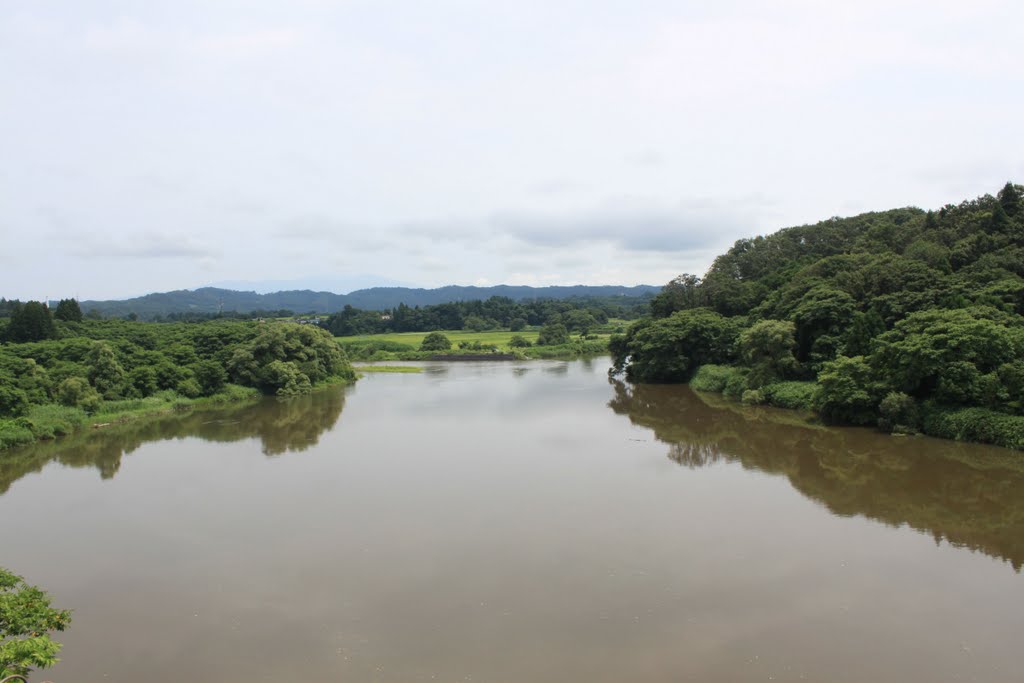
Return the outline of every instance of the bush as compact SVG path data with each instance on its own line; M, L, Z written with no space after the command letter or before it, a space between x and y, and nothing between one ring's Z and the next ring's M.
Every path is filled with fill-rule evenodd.
M451 349L452 344L447 336L440 332L431 332L422 340L420 347L420 351L442 351Z
M741 399L742 403L750 405L758 405L765 402L765 396L760 390L754 389L748 389L743 392Z
M929 435L943 438L991 444L1013 449L1024 450L1024 416L1009 415L982 408L968 408L956 410L945 410L933 407L925 412L922 422L923 432Z
M787 382L779 382L762 387L761 391L765 394L766 400L770 405L782 408L800 410L812 410L814 394L816 389L816 383L808 381L791 381Z
M699 368L689 383L692 389L703 391L723 393L730 379L737 375L743 377L743 372L739 368L722 365L706 364Z
M920 415L918 407L914 398L902 392L889 392L879 405L879 427L886 431L904 433L916 433L919 427Z
M730 375L723 390L723 394L728 397L739 399L746 390L748 386L748 379L746 369L736 368L736 372Z
M33 442L36 438L33 432L26 423L24 417L17 420L0 420L0 449L4 449Z
M538 336L536 343L539 346L554 346L566 344L569 340L569 335L566 326L559 322L549 322L543 326Z
M81 408L88 413L94 413L102 402L98 392L83 377L72 376L64 380L58 385L55 397L58 403L64 406Z
M520 335L513 335L509 341L509 346L513 348L526 348L532 346L532 343L524 337Z

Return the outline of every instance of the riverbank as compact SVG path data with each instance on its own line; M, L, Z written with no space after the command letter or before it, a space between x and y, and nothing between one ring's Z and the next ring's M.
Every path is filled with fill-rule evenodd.
M228 384L223 390L211 396L191 399L171 390L163 391L145 398L104 402L96 412L91 414L81 408L64 406L57 404L34 405L25 416L12 419L0 420L0 451L38 441L53 439L86 429L96 429L175 412L189 411L254 400L261 396L259 390Z
M80 408L52 404L34 405L26 415L18 418L0 420L0 453L15 447L66 436L89 429L100 429L170 414L220 408L225 406L259 400L264 396L258 389L229 384L220 391L208 397L188 398L171 390L163 391L145 398L103 402L97 411L91 414ZM310 392L350 384L349 380L339 377L326 380L314 385Z
M951 408L929 401L915 403L911 400L892 400L888 396L881 401L881 417L874 426L885 432L904 435L922 434L945 439L993 445L1016 450L1024 450L1024 417L1003 413L983 407ZM708 364L700 367L688 384L696 391L716 393L746 405L767 405L812 414L821 419L817 409L819 383L809 381L790 381L768 384L756 389L747 389L747 373L743 367ZM864 401L872 399L866 395Z

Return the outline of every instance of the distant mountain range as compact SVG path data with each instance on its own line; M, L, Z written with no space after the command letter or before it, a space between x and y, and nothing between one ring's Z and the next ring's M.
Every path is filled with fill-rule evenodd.
M582 297L604 298L611 297L642 297L655 295L661 288L649 285L625 286L558 286L536 287L502 285L486 287L452 285L434 289L423 289L400 287L377 287L357 290L345 295L322 291L296 290L261 294L251 291L239 291L210 287L150 294L125 300L85 301L79 302L83 311L96 310L108 317L118 317L135 313L141 320L176 313L200 313L265 311L285 309L300 313L334 313L347 305L368 310L392 309L403 303L410 306L422 306L459 301L480 300L501 295L517 301L532 299L562 299Z

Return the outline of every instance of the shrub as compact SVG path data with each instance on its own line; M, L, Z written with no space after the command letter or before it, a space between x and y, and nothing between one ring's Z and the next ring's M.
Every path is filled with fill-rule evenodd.
M879 427L889 432L913 433L918 430L920 421L920 413L916 402L914 398L902 392L889 392L879 405Z
M452 344L447 336L440 332L432 332L425 336L420 346L420 351L442 351L451 349Z
M943 438L986 443L1013 449L1024 450L1024 416L1009 415L982 408L967 408L956 410L946 410L933 407L925 412L922 422L923 431L929 435Z
M805 410L812 410L814 394L816 389L816 383L808 381L791 381L787 382L779 382L762 387L761 391L765 394L766 400L770 405L788 409Z
M72 376L64 380L58 385L55 398L61 405L80 408L90 414L95 412L101 403L101 399L98 392L83 377Z
M750 405L758 405L765 402L765 396L760 390L754 389L750 389L743 391L741 399L742 403Z
M731 377L744 375L739 368L723 365L708 364L700 366L689 383L694 390L723 393Z
M520 335L513 335L509 341L509 346L515 348L524 348L532 346L532 343L524 337Z

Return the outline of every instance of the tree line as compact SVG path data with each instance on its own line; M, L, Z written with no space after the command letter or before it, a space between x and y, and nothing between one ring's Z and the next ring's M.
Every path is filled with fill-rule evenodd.
M365 310L346 305L341 311L330 316L324 326L335 336L350 336L400 332L427 332L441 330L461 330L484 331L498 329L522 330L529 326L540 326L553 321L562 323L568 329L585 335L596 327L606 324L610 318L635 319L647 313L649 299L645 297L575 298L562 300L542 299L517 302L507 297L496 296L483 300L465 301L413 307L401 304L396 308L383 311Z
M703 278L685 273L668 284L651 302L651 314L611 341L614 369L639 382L695 382L698 387L724 391L748 401L812 408L832 423L877 424L887 429L1024 447L1024 187L1008 183L997 193L930 211L907 207L785 229L768 236L740 240L726 253L718 257Z

